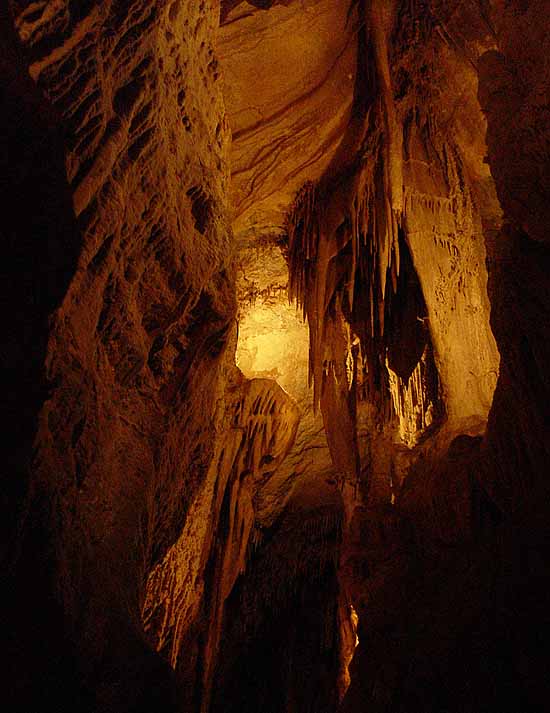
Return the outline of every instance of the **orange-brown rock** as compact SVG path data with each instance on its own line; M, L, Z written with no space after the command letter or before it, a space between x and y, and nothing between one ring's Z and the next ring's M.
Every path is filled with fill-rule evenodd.
M548 707L548 462L550 455L550 252L549 1L545 0L196 0L82 0L11 0L0 7L0 174L2 178L2 420L6 438L1 514L5 666L4 709L32 713L47 705L61 713L229 712L304 713L535 713Z
M283 232L287 212L297 191L305 181L319 178L330 162L344 133L349 119L356 74L356 19L345 4L334 0L292 0L282 3L254 3L256 9L246 2L239 3L224 19L220 33L220 61L224 77L224 93L233 139L231 154L231 196L234 214L234 229L239 236L273 235Z
M279 245L273 243L261 244L240 250L237 289L239 305L239 334L236 355L237 364L248 378L268 377L276 379L278 384L295 400L301 414L293 446L262 492L258 505L258 517L263 526L271 526L285 506L294 486L303 478L313 474L320 480L334 477L334 467L332 463L321 416L313 412L312 391L308 385L308 328L296 303L290 303L288 297L288 269Z
M196 495L179 538L149 573L142 615L145 629L157 650L162 652L172 666L187 683L188 706L192 706L195 692L202 689L201 711L208 710L213 671L223 624L225 603L232 591L237 579L245 570L250 549L254 542L263 492L293 444L299 417L297 405L274 381L266 379L247 380L238 374L231 381L224 403L226 410L224 430L216 434L216 448L202 488ZM191 644L193 654L189 652L189 636L190 628L196 641Z
M218 17L216 3L191 4L175 2L13 4L13 20L37 95L51 110L65 143L41 170L45 190L59 195L42 225L21 225L22 238L8 238L15 246L35 241L41 251L51 250L49 279L60 284L34 298L49 319L46 344L32 378L45 380L34 448L25 527L28 534L19 560L22 567L35 549L44 569L41 586L63 612L59 623L77 648L71 685L66 691L55 681L68 675L61 663L49 682L19 690L9 708L34 711L33 691L46 695L57 709L134 710L149 705L158 684L158 711L168 705L169 667L146 646L139 619L148 571L174 544L203 485L214 450L213 434L220 417L224 386L219 377L235 313L230 225L227 216L228 132L216 62L215 40ZM31 97L25 100L24 62L18 67L25 121L40 128ZM49 128L38 145L37 160L48 154ZM71 659L69 644L59 644L50 655ZM61 211L63 196L72 197L72 210ZM27 178L29 206L33 204L33 185ZM11 114L12 131L17 131L18 115ZM16 659L13 669L24 668L24 659ZM28 330L31 323L14 326Z

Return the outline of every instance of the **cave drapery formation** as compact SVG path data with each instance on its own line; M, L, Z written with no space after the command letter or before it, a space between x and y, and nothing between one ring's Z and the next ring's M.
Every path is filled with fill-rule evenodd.
M4 485L1 494L5 710L98 713L364 713L536 713L548 709L550 375L550 4L546 0L43 0L10 0L0 8L0 153L3 194L2 246Z

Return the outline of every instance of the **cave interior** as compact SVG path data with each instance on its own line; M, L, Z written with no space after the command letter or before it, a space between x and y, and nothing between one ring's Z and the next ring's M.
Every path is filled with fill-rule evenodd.
M532 0L7 0L0 9L0 174L2 182L2 414L5 472L1 497L4 709L7 713L399 713L545 713L550 702L550 1Z

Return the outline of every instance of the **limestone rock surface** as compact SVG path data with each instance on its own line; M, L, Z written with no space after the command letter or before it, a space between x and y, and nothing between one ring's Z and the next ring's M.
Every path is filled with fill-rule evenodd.
M30 482L23 499L28 515L22 526L26 534L15 572L15 593L33 592L32 553L41 561L40 589L51 604L59 634L52 638L51 660L60 662L43 684L57 709L136 710L158 697L158 711L170 706L172 676L166 664L145 644L140 623L140 605L150 567L162 559L181 533L193 501L202 488L213 451L212 435L221 415L224 389L220 374L235 313L230 223L227 216L228 130L217 71L215 40L220 11L216 2L10 3L20 59L14 75L21 89L26 120L33 127L33 100L24 98L27 67L40 102L50 108L63 142L58 142L55 162L41 168L44 186L58 186L60 197L70 195L69 220L54 206L41 222L20 225L21 238L9 239L14 251L32 238L40 247L38 257L51 245L50 278L58 287L35 297L49 322L38 339L48 341L36 370L45 384L33 449ZM10 709L36 710L41 685L18 688ZM17 682L23 676L25 644L13 637L23 654L12 660ZM19 117L12 112L10 130L17 134ZM37 671L51 666L38 654ZM14 324L16 342L26 324ZM65 688L57 683L59 676L75 683ZM39 612L30 619L43 626Z
M231 195L236 235L253 236L280 234L284 228L285 216L297 191L305 181L318 178L329 164L344 133L350 113L356 76L356 20L346 4L335 0L291 0L262 10L263 3L240 3L225 17L220 32L220 58L228 116L233 138L231 153Z
M3 196L1 297L5 321L2 349L2 418L8 443L1 501L2 628L6 642L7 711L31 713L48 705L61 713L214 713L225 711L324 713L538 713L548 707L548 464L550 456L549 47L549 0L220 0L82 0L11 0L0 7L0 168Z

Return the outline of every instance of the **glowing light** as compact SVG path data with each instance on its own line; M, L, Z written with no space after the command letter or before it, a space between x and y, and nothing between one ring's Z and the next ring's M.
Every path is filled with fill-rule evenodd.
M282 294L280 298L258 303L244 311L239 322L239 336L236 357L237 365L248 378L266 377L275 379L282 388L297 399L303 398L307 387L309 337L307 326L296 311L295 307L288 304L286 296Z
M399 435L402 442L410 448L414 447L422 434L434 421L435 406L428 396L425 376L427 353L427 348L406 384L390 367L386 358L386 366L388 370L390 391L392 400L393 408L398 420Z
M359 638L357 634L358 625L359 619L358 615L353 605L350 604L350 619L355 635L355 649L359 644Z

